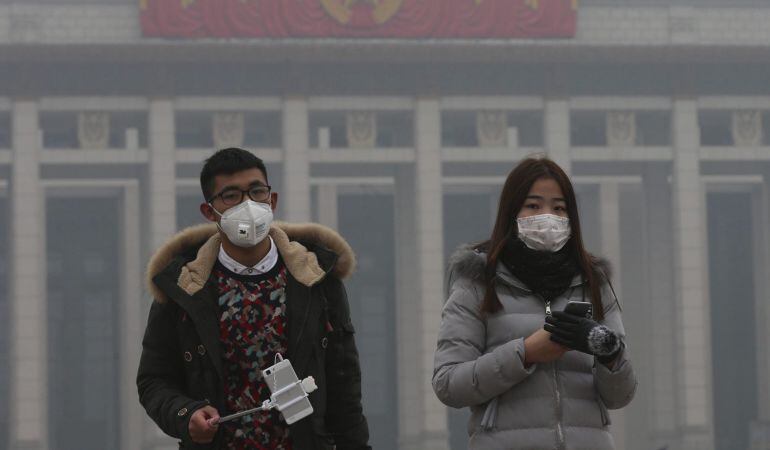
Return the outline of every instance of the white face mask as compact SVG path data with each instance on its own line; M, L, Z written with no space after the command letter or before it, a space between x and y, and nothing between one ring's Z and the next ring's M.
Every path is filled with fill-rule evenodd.
M550 214L544 214L521 218L517 218L518 230L518 236L525 244L529 248L535 250L555 252L561 250L571 236L571 229L569 219L564 217Z
M243 248L253 247L266 238L269 232L273 217L272 209L269 204L257 202L247 199L247 200L229 209L224 214L220 214L212 205L212 209L221 217L219 227L233 244Z

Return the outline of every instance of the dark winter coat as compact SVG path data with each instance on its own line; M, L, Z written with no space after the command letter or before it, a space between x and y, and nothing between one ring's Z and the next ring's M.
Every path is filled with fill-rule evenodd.
M287 294L288 346L287 355L300 379L313 375L319 388L309 396L314 413L290 426L290 432L295 450L337 449L368 449L368 426L361 406L361 376L346 292L341 280L353 271L355 264L354 253L342 237L330 229L314 224L293 225L275 222L270 234L288 270ZM224 414L223 362L219 333L219 319L216 288L209 280L221 243L216 225L202 225L181 232L162 247L152 258L148 267L148 286L154 298L147 325L137 379L140 401L149 415L165 433L180 440L180 448L219 449L222 437L219 433L212 444L198 445L190 440L188 425L192 413L208 403Z

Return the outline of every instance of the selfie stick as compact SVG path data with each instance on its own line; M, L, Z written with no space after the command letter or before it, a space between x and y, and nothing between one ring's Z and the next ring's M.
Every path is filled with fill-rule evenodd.
M211 423L212 425L226 422L262 411L268 411L275 408L281 411L308 397L308 394L318 389L312 376L310 376L302 380L299 380L286 386L272 394L270 399L264 401L261 406L251 409L238 412L221 418ZM275 399L281 394L288 391L298 385L302 388L302 395L296 397L287 401L280 402Z

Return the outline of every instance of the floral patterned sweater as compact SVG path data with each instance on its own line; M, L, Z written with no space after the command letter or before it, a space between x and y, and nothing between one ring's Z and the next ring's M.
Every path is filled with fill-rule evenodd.
M221 414L228 414L259 406L263 400L270 397L270 392L261 375L261 370L274 364L276 353L286 354L288 341L285 291L287 279L287 269L281 259L269 272L254 276L236 274L217 262L212 273L218 288L218 294L220 339L223 349L225 373L224 388L226 411ZM259 413L223 424L225 449L262 449L291 450L291 442L288 425L282 420L279 412L273 410L267 413Z

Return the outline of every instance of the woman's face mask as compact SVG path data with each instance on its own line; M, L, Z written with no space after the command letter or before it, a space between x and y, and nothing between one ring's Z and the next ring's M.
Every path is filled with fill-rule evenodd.
M554 252L558 251L562 249L571 236L571 230L570 223L568 218L550 214L541 214L527 217L517 218L518 233L518 237L524 242L526 246L534 250Z
M267 237L273 220L273 213L270 205L266 203L256 202L248 199L243 202L229 209L221 215L212 205L212 208L221 218L218 225L220 229L234 245L246 248L255 246Z

